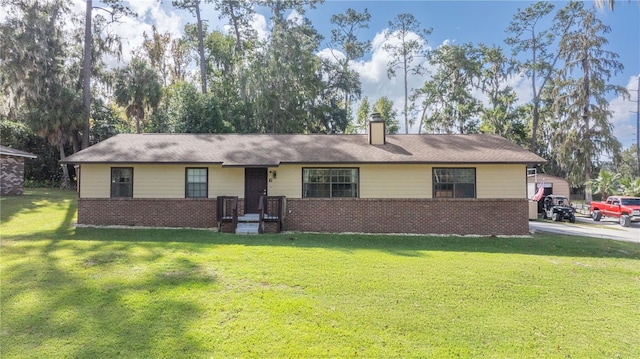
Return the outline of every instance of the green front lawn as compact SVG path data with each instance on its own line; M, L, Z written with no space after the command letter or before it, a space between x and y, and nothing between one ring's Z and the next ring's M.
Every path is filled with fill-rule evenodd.
M636 244L566 236L536 235L532 238L482 238L297 234L239 236L192 230L110 229L74 228L76 204L74 192L31 190L24 197L1 198L0 295L0 356L4 358L23 357L107 358L194 357L236 358L379 357L474 357L519 358L562 357L583 358L640 357L640 247Z

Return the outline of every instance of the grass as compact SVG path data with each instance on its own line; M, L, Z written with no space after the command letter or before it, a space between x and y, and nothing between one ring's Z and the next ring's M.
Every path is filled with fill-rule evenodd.
M193 230L73 228L76 208L75 193L51 190L28 190L23 197L1 198L0 295L0 354L1 358L28 357L136 357L213 357L217 358L318 357L491 358L588 357L640 357L640 248L637 244L568 236L536 235L531 238L482 238L300 234L241 236Z

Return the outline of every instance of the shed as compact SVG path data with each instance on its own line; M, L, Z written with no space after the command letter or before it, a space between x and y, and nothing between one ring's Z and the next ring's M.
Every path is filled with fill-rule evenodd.
M527 188L528 198L532 198L538 189L540 184L544 183L544 187L548 189L545 190L545 195L550 194L565 196L565 197L570 198L570 187L568 181L565 179L560 177L543 174L538 174L534 175L528 175L527 180Z
M24 191L24 165L26 157L27 158L35 159L37 156L31 153L0 145L0 195L5 196L18 195L22 195Z

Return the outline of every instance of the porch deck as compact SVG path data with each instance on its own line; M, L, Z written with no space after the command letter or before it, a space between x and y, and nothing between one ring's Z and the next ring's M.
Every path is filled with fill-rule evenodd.
M240 234L256 234L265 232L265 226L268 226L268 232L278 232L282 231L285 211L285 197L281 196L261 196L259 204L259 213L245 213L239 214L238 203L238 196L221 196L217 198L218 204L218 216L219 230L223 232L228 232Z

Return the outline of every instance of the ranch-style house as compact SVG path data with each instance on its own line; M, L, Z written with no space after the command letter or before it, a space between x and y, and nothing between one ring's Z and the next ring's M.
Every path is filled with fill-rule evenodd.
M78 180L78 224L109 225L216 228L222 231L239 233L288 231L492 235L528 235L527 164L546 162L542 158L497 135L478 134L464 135L387 135L383 121L370 121L367 135L248 134L120 134L66 158L62 163L76 165Z

